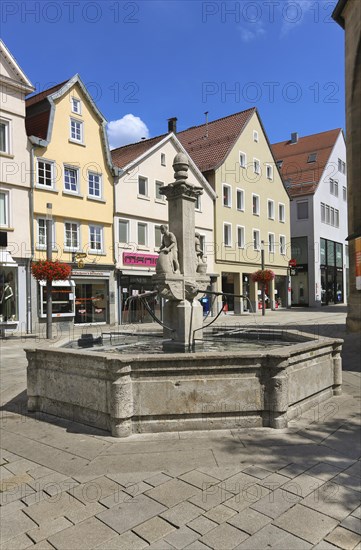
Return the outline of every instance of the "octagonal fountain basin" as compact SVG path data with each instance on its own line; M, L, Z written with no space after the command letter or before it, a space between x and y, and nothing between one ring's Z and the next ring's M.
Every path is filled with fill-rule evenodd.
M234 343L222 342L222 346L212 350L205 349L192 353L158 353L155 345L150 342L143 349L139 344L134 347L123 347L123 353L119 352L121 345L117 342L99 347L98 351L73 349L26 349L28 362L27 375L28 411L39 411L109 431L116 437L126 437L134 433L151 433L192 430L231 429L246 427L264 427L285 428L290 420L329 397L341 393L342 373L341 356L342 340L316 337L297 331L272 329L272 340L252 331L243 339L243 350L240 346L239 333L235 344L235 333L222 338ZM128 335L126 344L131 343Z

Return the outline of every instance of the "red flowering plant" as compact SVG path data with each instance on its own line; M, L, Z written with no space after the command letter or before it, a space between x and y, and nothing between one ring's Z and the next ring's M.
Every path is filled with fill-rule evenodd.
M44 280L48 281L59 280L65 280L69 278L72 269L70 265L57 261L40 260L33 263L32 266L32 274L36 280Z
M259 270L251 274L252 281L257 283L266 284L271 281L275 278L275 275L273 271L269 269L265 269L263 270Z

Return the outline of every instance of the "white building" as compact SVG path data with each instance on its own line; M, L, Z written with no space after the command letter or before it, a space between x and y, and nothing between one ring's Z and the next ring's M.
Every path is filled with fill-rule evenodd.
M345 139L341 128L299 138L297 133L293 133L290 140L274 144L272 148L291 198L291 228L292 258L297 261L297 267L292 278L292 305L314 306L346 303L348 291L348 248L346 240L347 234L347 188Z
M115 187L115 208L114 231L116 266L118 270L119 310L120 322L140 322L148 319L148 314L138 302L129 303L128 298L146 291L155 290L151 278L155 271L155 266L161 241L160 225L168 223L168 208L166 199L159 191L161 187L174 181L174 171L172 165L175 155L180 152L187 154L183 147L173 133L156 137L112 150L112 162L124 171ZM195 217L196 230L200 235L202 247L207 258L207 271L214 281L216 277L214 270L214 203L216 194L188 155L189 161L189 181L195 185L203 187L204 191L196 204ZM160 314L160 304L155 301L150 305Z
M25 126L25 96L35 89L3 42L0 39L0 89L1 101L0 124L0 245L0 321L3 329L18 327L22 331L31 331L30 273L31 251L31 233L32 227L29 216L29 205L32 198L30 176L30 155L31 148L28 142ZM6 295L3 294L6 287Z

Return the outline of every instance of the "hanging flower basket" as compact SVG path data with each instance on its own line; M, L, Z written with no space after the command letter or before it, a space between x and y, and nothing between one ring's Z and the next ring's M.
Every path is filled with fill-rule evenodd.
M40 260L32 264L32 274L36 280L44 280L48 281L59 280L65 280L69 278L72 269L70 265L56 261Z
M255 282L263 284L269 283L271 281L275 278L275 275L273 271L268 269L264 269L266 270L259 270L251 274L252 281Z

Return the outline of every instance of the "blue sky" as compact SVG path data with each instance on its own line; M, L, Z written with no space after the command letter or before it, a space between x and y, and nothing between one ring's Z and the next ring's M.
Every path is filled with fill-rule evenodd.
M110 139L113 146L166 132L168 117L177 116L179 130L205 122L204 112L209 110L209 121L254 106L259 109L270 142L285 140L295 130L304 135L344 126L344 32L330 17L336 0L305 0L201 1L173 0L99 1L75 0L61 1L3 0L1 7L1 36L27 75L39 91L79 73L106 119L112 121Z

